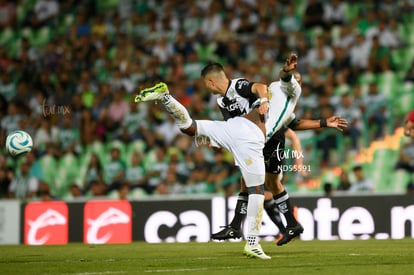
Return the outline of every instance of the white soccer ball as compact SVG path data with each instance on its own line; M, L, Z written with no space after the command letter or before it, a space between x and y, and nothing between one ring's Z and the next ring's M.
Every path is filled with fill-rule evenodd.
M33 145L33 141L31 136L26 132L21 130L17 130L9 134L6 139L5 145L7 150L10 155L14 157L19 156L23 156L30 152L32 149Z

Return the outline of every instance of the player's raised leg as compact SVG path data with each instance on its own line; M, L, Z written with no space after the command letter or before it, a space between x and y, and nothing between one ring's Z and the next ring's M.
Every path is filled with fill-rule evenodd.
M135 98L135 103L150 101L160 101L163 105L167 111L174 119L176 124L183 133L193 136L196 134L196 126L189 114L186 108L173 97L169 92L168 87L165 83L161 82L152 87L141 90L139 94Z

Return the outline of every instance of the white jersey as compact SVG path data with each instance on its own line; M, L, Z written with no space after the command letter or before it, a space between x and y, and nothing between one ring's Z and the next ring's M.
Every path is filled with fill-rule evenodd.
M268 87L269 107L268 115L267 115L265 123L266 131L266 140L270 139L283 125L288 125L295 117L294 110L302 91L301 86L293 76L289 82L281 81L272 82Z

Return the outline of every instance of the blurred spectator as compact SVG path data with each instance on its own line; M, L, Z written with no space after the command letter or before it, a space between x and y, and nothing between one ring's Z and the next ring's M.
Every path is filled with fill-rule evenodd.
M118 199L121 200L126 200L130 199L130 194L129 196L130 190L130 185L127 183L123 183L119 188L117 192L118 192Z
M9 198L29 199L35 197L39 189L39 182L37 178L31 177L29 173L30 167L29 163L27 161L23 161L19 167L19 171L16 172L16 174L9 187Z
M40 180L43 180L44 178L44 173L43 168L39 160L36 156L33 150L30 152L25 156L24 157L24 161L27 161L30 166L30 170L29 172L30 176L32 176Z
M93 181L91 184L90 190L87 194L91 197L99 197L106 196L108 187L104 182L97 180L99 181Z
M200 10L197 5L191 5L186 15L183 19L182 26L185 34L189 41L193 39L193 38L197 36L201 28L202 20L200 20L201 17Z
M324 132L321 137L318 138L317 145L320 150L321 150L322 154L321 165L325 167L328 166L331 162L331 152L337 148L337 140L336 133L327 129L329 130L324 130ZM319 117L327 118L333 115L334 115L333 108L329 105L325 105L320 107L321 108L321 112ZM321 130L317 130L317 132L321 133Z
M371 40L375 37L379 38L378 39L378 43L382 46L388 48L397 48L400 44L400 42L397 37L397 33L392 32L389 27L390 26L390 22L389 20L381 19L383 20L379 20L378 25L372 27L368 29L366 34L366 38Z
M323 184L324 196L327 197L332 197L334 195L334 191L332 183L328 182L327 182Z
M387 47L380 44L380 42L379 38L376 34L371 40L371 44L370 53L368 59L368 66L370 70L371 71L375 72L375 73L384 71L383 67L384 61L385 63L386 64L392 64L391 55L390 49Z
M325 27L326 25L323 18L324 14L325 13L323 4L318 0L309 0L306 5L303 16L303 24L306 30L308 30L315 27Z
M34 11L39 22L43 22L50 19L58 16L59 14L59 2L56 0L37 0L37 1L34 7Z
M385 134L385 130L387 118L387 102L386 98L384 94L378 90L378 84L372 81L369 85L368 94L363 98L363 103L365 106L366 110L365 114L364 114L368 124L368 127L374 127L375 132L374 137L377 139L381 137Z
M7 113L1 120L1 132L0 132L2 140L5 140L6 136L13 131L19 129L18 124L19 126L19 121L23 119L23 117L20 113L17 104L14 102L10 102L7 109Z
M13 177L13 173L11 170L13 169L10 169L5 166L4 167L0 166L0 199L7 198L9 195L9 187Z
M355 42L351 47L349 51L350 58L351 64L353 68L357 72L361 72L365 70L368 66L368 62L370 54L371 45L370 42L366 41L364 36L362 33L358 33L360 34L357 34Z
M332 69L333 75L337 84L339 84L340 80L341 79L342 79L348 83L352 83L353 82L355 77L351 68L351 62L349 57L347 54L347 50L341 47L334 47L333 50L334 55L332 60L329 66L330 69Z
M336 115L340 116L348 120L348 127L344 130L344 134L350 137L351 141L352 149L355 150L359 149L359 145L358 142L362 132L363 128L363 119L362 114L358 106L354 104L353 99L350 93L346 92L341 96L341 100L339 105L336 110Z
M414 173L414 139L409 139L408 142L404 143L399 150L398 159L395 165L395 169L402 169L408 172L412 176Z
M414 82L414 59L413 62L412 62L410 67L407 71L404 76L404 81L410 82Z
M327 26L330 27L334 25L342 25L347 22L346 21L346 3L343 2L339 0L334 0L325 3L327 4L324 7L324 11L323 18Z
M189 192L196 193L200 193L212 191L215 187L212 182L207 182L208 176L211 172L211 165L206 159L202 147L198 147L192 154L192 167L190 167L190 171L191 171L187 180L186 188Z
M125 114L122 121L122 128L121 139L125 142L127 142L138 139L143 139L146 134L148 128L146 119L146 105L142 104L137 104L131 100L128 110Z
M339 179L339 183L336 189L336 190L341 191L349 191L351 187L351 183L349 178L348 175L348 171L344 169L342 169Z
M42 201L50 201L55 199L55 197L51 194L51 190L50 189L49 184L45 183L46 182L39 181L39 185L37 193L37 197Z
M110 158L107 162L103 163L103 177L104 181L107 186L107 191L109 192L120 187L123 182L125 178L125 172L126 166L123 160L121 159L120 150L119 148L113 147L110 151Z
M408 184L407 182L406 189L406 194L409 195L413 195L414 193L414 184L413 182L409 182Z
M97 154L93 153L92 153L89 158L89 159L83 181L83 187L85 192L89 190L91 186L92 182L101 181L99 182L103 181L103 167L99 158Z
M146 188L147 193L152 194L157 187L166 177L168 170L168 165L166 161L166 154L164 146L156 145L152 151L147 154L148 159L146 165L146 177L149 179Z
M109 104L108 108L108 112L107 114L109 119L113 121L114 123L119 124L121 123L124 118L125 114L127 113L129 108L128 104L124 99L125 93L125 89L119 89L113 93L113 99L111 103Z
M319 35L316 39L315 46L310 49L306 58L308 63L309 69L310 70L316 70L321 74L325 73L331 63L333 59L334 55L332 48L328 45L327 45L323 36Z
M221 189L224 184L225 186L225 180L229 178L228 177L232 175L233 165L227 162L224 158L224 151L222 150L215 150L214 153L214 162L212 166L211 164L211 169L207 177L207 181L209 184L213 184L215 189L217 190Z
M83 197L81 188L76 184L74 183L69 186L69 191L68 195L63 199L67 200L72 200L79 199Z
M291 4L290 4L286 7L286 11L283 16L280 20L280 26L281 30L287 33L291 32L295 32L299 31L302 27L302 21L301 19L295 11L295 7L293 3Z
M221 2L217 1L213 1L211 2L210 3L210 7L206 10L206 14L203 19L202 22L200 30L202 36L209 41L211 41L215 34L217 32L221 29L222 25L222 17L220 13L222 8L223 8Z
M364 36L365 36L368 29L372 27L376 27L378 23L378 15L374 9L366 7L366 9L365 10L361 10L357 19L357 27L360 33Z
M175 123L174 119L170 116L169 116L167 120L166 120L157 127L156 128L156 132L160 139L161 139L167 144L172 144L175 139L181 132L180 130Z
M357 165L352 169L355 179L355 181L353 181L349 190L351 192L356 192L363 191L372 192L375 190L373 181L365 176L364 173L362 166Z
M58 136L58 140L60 144L60 149L61 149L63 153L68 152L76 153L76 154L80 153L80 133L78 128L74 127L73 126L73 119L70 115L66 115L65 117L64 115L62 126L61 126L57 135Z
M10 73L6 72L5 72L1 74L0 89L0 95L1 95L8 101L15 97L16 91L16 85L14 81L13 81Z
M334 37L333 38L333 46L342 48L342 49L346 50L347 54L350 48L354 43L356 38L356 34L352 29L350 25L345 24L339 26L339 32L338 36Z
M51 119L47 118L42 118L40 128L37 129L33 139L34 144L36 144L36 151L40 154L42 154L46 152L47 145L48 146L52 144L55 145L58 143L59 132L59 128L53 125L52 124Z
M136 151L132 153L130 163L126 168L125 175L125 180L132 188L141 186L142 185L146 183L147 179L145 173L144 165L143 161L143 157L141 153L137 151Z
M152 55L158 58L161 64L166 64L172 57L174 53L173 46L165 37L161 37L156 43L152 49Z
M13 2L6 0L0 0L0 27L3 29L7 27L13 27L13 26L16 21L16 4Z

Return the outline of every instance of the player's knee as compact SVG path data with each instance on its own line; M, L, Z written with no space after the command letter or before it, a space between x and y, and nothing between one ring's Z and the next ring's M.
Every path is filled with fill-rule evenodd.
M248 191L249 196L251 194L259 194L263 195L264 193L264 184L260 184L262 185L247 187Z

